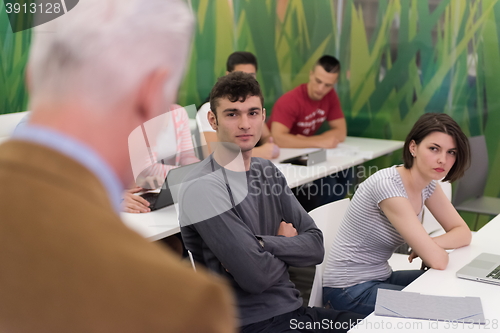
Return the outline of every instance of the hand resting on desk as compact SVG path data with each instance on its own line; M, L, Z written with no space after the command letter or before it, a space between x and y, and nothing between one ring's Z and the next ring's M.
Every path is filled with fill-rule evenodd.
M134 194L145 190L139 186L134 188L123 191L123 195L122 210L128 213L145 213L150 211L149 202L140 196Z

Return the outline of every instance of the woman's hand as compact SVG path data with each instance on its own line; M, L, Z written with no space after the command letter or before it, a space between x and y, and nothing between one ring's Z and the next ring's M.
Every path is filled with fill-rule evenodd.
M143 213L151 211L149 207L149 202L140 196L133 194L143 191L144 189L140 187L137 187L123 191L123 195L122 210L129 213Z
M413 259L420 257L417 255L419 254L414 253L416 252L412 250L408 258L409 262L412 263Z

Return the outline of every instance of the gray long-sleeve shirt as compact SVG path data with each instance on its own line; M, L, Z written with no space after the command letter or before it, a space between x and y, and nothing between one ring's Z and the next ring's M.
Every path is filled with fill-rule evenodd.
M226 176L221 172L221 167L210 157L205 160L187 177L190 181L181 188L180 199L180 218L182 234L186 246L193 254L195 261L224 276L232 283L237 299L241 326L260 321L295 310L303 304L298 291L290 280L287 269L289 265L302 267L321 263L324 254L322 234L291 192L283 175L270 161L253 157L249 172L233 172L225 169ZM276 236L281 221L291 222L299 234L294 237ZM232 196L235 206L230 201ZM264 248L259 241L263 240Z

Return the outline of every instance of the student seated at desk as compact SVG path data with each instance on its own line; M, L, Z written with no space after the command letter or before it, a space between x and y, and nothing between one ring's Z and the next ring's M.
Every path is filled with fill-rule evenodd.
M269 122L271 133L278 145L283 148L323 148L327 149L334 148L341 142L345 140L347 133L346 123L339 99L334 88L339 76L341 67L340 62L335 57L328 55L323 55L314 65L309 75L309 81L282 95L275 103ZM295 189L295 193L299 201L307 211L336 200L342 199L347 194L353 175L353 168L314 181L303 185ZM330 129L320 134L316 134L325 121Z
M165 121L163 130L159 133L153 154L158 162L151 164L149 156L145 158L144 172L140 174L136 182L138 186L128 189L123 192L122 210L129 213L144 213L150 211L149 202L141 197L134 194L136 193L160 187L163 183L169 170L178 166L192 164L200 161L195 154L191 137L188 114L184 108L174 103L170 108L170 112L166 113L164 119ZM31 116L31 112L24 116L16 127L15 132L17 132L28 124Z
M232 72L242 72L250 74L256 77L258 66L256 57L250 52L238 51L233 53L228 57L226 65L227 70L226 75ZM205 156L213 152L212 145L213 143L218 141L216 132L211 126L208 120L208 115L210 108L209 98L208 97L198 111L196 118L198 126L203 135L201 140L205 140L206 148L204 152ZM280 152L279 147L275 144L273 139L267 126L265 124L262 129L262 134L260 139L252 153L254 157L259 157L267 159L273 159L278 157Z
M186 185L181 188L179 217L182 235L186 246L192 253L196 262L223 276L230 282L236 295L240 320L240 332L266 332L275 333L292 331L294 326L299 327L307 325L317 327L317 323L328 322L332 330L339 324L343 329L336 332L348 331L349 322L354 323L362 316L352 313L330 309L302 307L303 302L288 273L288 266L312 266L322 261L324 252L322 235L312 219L299 204L288 187L284 177L274 164L265 159L252 157L252 151L260 136L265 118L262 93L256 80L250 75L237 71L219 79L210 95L211 110L209 114L210 125L215 129L220 143L213 154L199 164L186 178ZM306 332L316 332L321 330L313 329Z
M149 204L146 200L139 196L134 194L148 189L152 189L160 187L163 183L169 170L178 166L192 164L200 161L195 154L191 137L188 114L184 108L178 105L172 105L169 112L167 112L162 120L164 121L163 128L157 136L157 143L150 143L153 149L153 153L156 163L151 163L149 155L144 158L144 170L139 176L136 181L137 187L124 191L122 206L123 211L130 213L144 213L150 211Z
M469 141L455 121L449 115L428 113L423 115L415 124L406 139L403 152L404 165L391 167L378 171L361 184L355 193L330 252L323 278L323 301L336 309L352 311L367 315L373 311L378 288L386 289L401 290L422 274L424 270L392 271L387 261L397 247L407 242L412 249L409 261L419 256L427 266L436 269L446 269L448 262L448 253L444 250L467 246L471 240L471 231L447 198L440 186L436 186L436 180L443 179L452 182L462 177L470 162L470 154ZM431 239L421 224L421 218L424 205L428 208L447 233Z

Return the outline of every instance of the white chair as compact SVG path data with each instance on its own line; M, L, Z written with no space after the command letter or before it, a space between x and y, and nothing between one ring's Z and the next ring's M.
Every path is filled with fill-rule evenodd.
M197 135L198 143L198 144L201 149L201 153L203 157L204 158L205 158L209 155L208 153L208 149L207 144L203 130L204 126L203 125L204 119L202 119L202 117L206 117L206 114L210 108L209 103L204 103L200 108L196 114L195 118L196 120L198 131Z
M11 136L14 131L14 130L23 117L29 113L29 111L25 111L23 112L12 113L4 114L0 115L0 142L2 142L6 140Z
M323 307L322 294L322 279L325 265L327 261L330 250L342 220L349 206L350 200L351 199L348 198L323 205L309 212L309 214L315 222L318 228L322 231L324 242L325 254L323 262L317 265L308 305L311 307L315 306L318 307Z
M422 262L420 258L415 258L411 264L408 260L408 254L394 253L388 261L390 266L394 271L401 270L407 270L420 269ZM445 233L445 231L436 219L428 209L427 207L424 207L423 218L422 223L424 228L428 234L434 237L441 235ZM439 181L438 184L440 185L448 199L451 201L452 188L450 182L445 182Z
M195 272L197 271L196 268L194 259L191 251L187 250L188 254L192 267Z
M489 173L489 164L488 151L485 136L470 137L469 140L471 152L471 163L469 169L466 170L464 176L456 182L453 203L455 207L458 211L462 211L476 213L476 220L474 224L473 230L477 230L479 215L496 215L500 214L500 198L488 196L484 195Z

